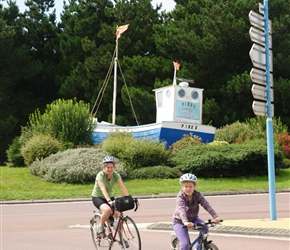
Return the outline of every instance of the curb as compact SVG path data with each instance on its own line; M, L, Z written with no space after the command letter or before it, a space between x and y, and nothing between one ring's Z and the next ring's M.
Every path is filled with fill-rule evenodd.
M69 202L74 202L91 201L91 197L85 197L84 198L80 198L58 199L50 199L28 200L10 200L0 201L0 204L19 204L40 203L48 203ZM266 194L270 192L267 190L244 190L242 191L225 191L207 192L203 192L201 193L205 196L210 196L229 195L233 195L254 194ZM168 193L170 194L162 194L140 195L132 195L135 197L139 199L161 198L175 198L177 194L177 193L172 194ZM281 193L290 192L290 188L285 188L283 189L278 189L277 188L276 193Z
M289 239L290 235L290 230L285 229L265 228L251 228L247 227L229 226L217 225L214 227L209 229L210 232L224 234L232 234L245 235L249 235L254 236L252 235L261 236L284 237L286 237ZM147 229L152 230L162 230L173 231L173 229L171 223L155 223L148 226L147 225Z

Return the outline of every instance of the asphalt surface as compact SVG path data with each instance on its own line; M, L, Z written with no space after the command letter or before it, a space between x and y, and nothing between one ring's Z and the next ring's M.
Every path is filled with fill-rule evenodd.
M211 228L209 232L216 233L226 234L253 235L260 236L283 237L290 238L290 218L280 218L275 220L265 219L233 220L228 220L221 223ZM85 199L79 198L81 199L62 199L40 200L35 200L1 201L1 204L14 204L37 203L60 202L87 201L92 199L84 198ZM221 195L253 194L264 193L269 193L265 190L257 190L253 191L240 191L220 192L202 193L206 196ZM147 226L147 229L154 230L166 230L173 231L172 227L172 223L168 221L169 222L160 222L151 224ZM151 198L165 198L176 197L176 194L162 194L160 195L136 196L140 199ZM276 192L290 192L290 189L280 189Z

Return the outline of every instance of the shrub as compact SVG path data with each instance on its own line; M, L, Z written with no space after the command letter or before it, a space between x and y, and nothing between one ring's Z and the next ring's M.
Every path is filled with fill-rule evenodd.
M97 173L103 169L102 159L109 154L101 149L87 148L78 148L76 149L70 149L65 151L59 152L44 159L33 162L29 167L29 171L33 174L42 178L49 182L60 183L64 182L74 184L79 184L90 183L94 182ZM120 162L116 158L116 171L120 173L123 178L127 175L125 170Z
M285 158L283 161L284 164L284 168L290 168L290 159Z
M29 116L29 122L27 127L23 128L21 134L21 144L23 145L33 136L37 134L49 134L53 137L59 140L64 142L71 149L71 144L76 145L84 143L92 144L91 138L91 134L96 124L94 123L92 115L90 113L89 106L82 101L78 102L75 99L71 100L63 100L59 99L48 105L47 106L44 114L41 114L38 108L34 113Z
M199 146L189 146L170 156L169 162L173 164L183 172L191 172L201 177L228 177L251 176L258 176L267 175L267 146L265 140L257 140L253 141L247 141L242 144L237 144L221 145L217 147L207 146L209 145ZM283 153L276 146L275 151L275 163L276 171L283 167Z
M136 140L131 133L126 133L117 131L117 132L110 133L110 134L106 140L101 144L102 149L106 151L123 161L124 161L124 159L128 158L126 155L130 150L133 146L135 140Z
M127 169L135 169L150 166L165 165L167 161L169 155L169 151L167 150L164 142L155 142L149 139L136 139L130 134L122 133L113 133L109 136L107 140L103 142L102 146L103 150L104 150L117 157L124 163Z
M265 138L267 137L266 132L266 125L267 117L263 116L256 116L253 118L247 119L246 121L246 125L248 125L250 129L254 132L254 138L258 139L259 138ZM274 117L273 120L273 129L274 134L278 135L280 134L284 134L286 133L288 129L287 125L283 125L280 118L281 117L277 118Z
M137 169L131 170L128 176L129 179L172 179L180 177L182 174L182 172L175 168L171 168L167 166L155 166L151 167L145 167Z
M20 152L21 146L19 139L19 137L15 137L15 138L12 143L9 147L7 151L6 152L8 161L7 162L7 166L16 166L21 167L19 166L24 166L24 159Z
M251 130L250 126L244 123L238 121L230 125L227 125L221 128L216 130L215 136L215 140L220 141L225 141L231 144L234 143L241 143L246 140L251 139L255 137L254 131Z
M277 135L277 139L280 145L280 146L286 157L286 158L290 159L290 136L287 131L287 133L285 134L283 134Z
M190 133L190 135L184 135L183 138L172 144L170 148L172 154L173 154L182 149L188 146L191 146L198 145L202 144L201 138L197 136Z
M29 140L27 142L21 149L21 155L23 156L25 164L29 166L31 163L37 159L41 159L47 157L52 154L56 153L59 151L64 149L64 147L62 143L50 135L48 135L39 134L34 136Z

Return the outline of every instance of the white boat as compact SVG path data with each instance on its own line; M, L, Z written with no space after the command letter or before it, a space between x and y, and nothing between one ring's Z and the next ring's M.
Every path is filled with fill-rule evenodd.
M203 89L197 88L189 87L189 83L194 81L176 77L176 71L178 70L179 64L174 62L174 71L173 84L165 87L154 89L156 102L156 122L151 124L132 126L119 126L115 124L116 108L116 81L117 55L118 57L117 48L118 42L116 42L115 71L114 69L114 83L112 123L102 122L98 122L96 127L92 133L92 140L94 145L100 144L107 139L110 133L115 132L124 132L131 133L135 138L140 139L148 138L157 141L165 141L168 148L175 142L190 134L200 137L203 143L213 142L216 129L214 126L202 125L202 115ZM179 85L176 81L180 81Z

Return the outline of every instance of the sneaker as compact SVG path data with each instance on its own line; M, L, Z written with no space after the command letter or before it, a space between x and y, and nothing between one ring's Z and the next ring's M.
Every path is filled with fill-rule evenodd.
M123 240L123 241L125 244L125 248L129 248L129 244L127 240Z
M97 229L97 235L101 237L104 237L105 235L104 227L98 226Z

